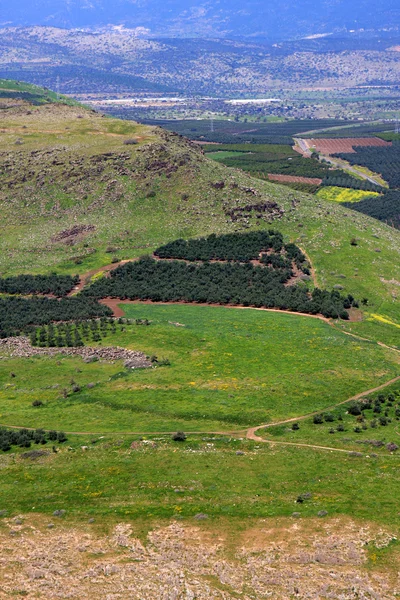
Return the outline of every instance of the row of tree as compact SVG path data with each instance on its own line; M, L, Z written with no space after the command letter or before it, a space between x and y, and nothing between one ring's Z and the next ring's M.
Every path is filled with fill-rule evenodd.
M291 270L286 268L268 268L239 263L221 263L189 264L179 261L156 261L147 256L136 262L127 263L112 271L109 278L99 279L81 293L83 295L98 299L110 296L115 298L160 301L178 301L240 305L283 309L314 314L320 313L331 318L348 318L347 309L356 301L351 297L343 297L336 291L331 292L316 289L310 294L305 285L286 286L292 275Z
M400 141L394 140L392 146L380 147L355 147L356 152L347 154L338 154L337 156L346 160L352 165L361 165L367 167L373 171L381 174L384 179L388 182L391 188L400 188Z
M13 277L4 278L0 278L0 292L7 294L19 294L23 295L38 294L48 295L51 294L58 297L64 297L76 286L79 281L79 274L73 277L69 275L58 275L53 273L49 275L33 275L25 274Z
M291 269L291 263L295 262L299 268L306 266L306 257L294 243L284 244L283 237L280 232L273 230L264 231L219 235L213 234L207 237L187 240L179 239L166 244L155 251L155 255L160 258L177 259L182 259L190 261L207 261L211 260L247 262L260 258L260 254L264 253L261 257L261 262L272 265L277 268Z
M30 334L30 341L33 346L46 347L83 347L85 343L90 341L99 342L110 333L116 333L116 323L114 319L102 317L100 320L93 319L88 321L81 321L70 323L62 323L56 324L50 323L46 326L38 328L33 328Z
M90 298L84 296L70 297L72 298L53 299L42 297L23 298L16 296L10 296L6 297L0 297L0 337L4 338L19 334L23 331L30 331L33 326L40 326L53 322L86 320L104 316L108 317L112 316L112 311L107 307Z

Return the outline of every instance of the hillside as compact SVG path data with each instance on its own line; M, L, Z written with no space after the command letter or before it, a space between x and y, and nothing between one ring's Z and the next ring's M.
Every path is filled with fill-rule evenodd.
M112 258L125 259L147 254L161 244L176 238L265 227L271 224L301 246L310 256L320 286L331 288L337 286L361 300L365 298L369 301L363 309L372 321L350 324L358 332L382 329L382 336L392 343L397 339L399 317L396 305L400 266L392 257L399 255L400 233L372 219L307 195L253 179L238 170L231 170L206 158L196 144L162 130L107 118L77 105L9 106L4 99L6 109L0 113L2 133L0 146L1 184L0 199L4 225L0 261L2 275L26 272L38 273L55 269L67 273L83 273L110 263Z
M400 402L400 318L398 306L400 231L332 202L263 181L207 158L198 144L158 128L110 118L37 89L2 81L12 97L0 97L0 209L2 217L0 248L0 548L2 559L1 597L100 598L245 600L373 597L390 600L397 594L399 564L398 479ZM350 311L327 313L324 301L312 310L313 297L337 302ZM207 239L188 239L216 233ZM284 304L291 298L302 304Z
M275 41L291 37L301 37L311 34L330 33L336 29L378 29L398 24L398 6L394 0L388 0L383 7L378 7L370 1L355 0L350 6L342 0L334 3L325 0L317 6L308 0L297 2L282 2L272 5L256 0L247 3L245 12L241 3L236 0L221 0L214 5L206 2L176 0L170 1L167 5L157 0L148 0L144 2L131 2L127 0L120 0L116 3L109 0L96 0L89 3L83 0L71 0L67 2L60 2L56 0L37 0L33 2L22 0L16 7L6 6L2 8L2 21L11 23L16 26L45 24L68 27L93 27L110 24L123 25L152 34L160 35L216 37L220 36L269 38Z
M181 93L189 96L238 97L253 95L264 97L267 89L269 96L281 98L284 90L289 96L286 104L292 105L294 90L310 91L355 89L354 95L361 93L357 86L383 86L377 98L391 97L391 86L398 85L398 72L399 54L396 50L398 38L375 44L354 45L345 40L333 40L325 47L313 40L286 44L265 44L260 42L219 39L140 38L131 30L109 28L93 31L44 26L0 28L0 77L19 79L54 89L59 85L62 92L73 95L84 94L92 98L144 92L149 93ZM365 106L360 114L365 118Z

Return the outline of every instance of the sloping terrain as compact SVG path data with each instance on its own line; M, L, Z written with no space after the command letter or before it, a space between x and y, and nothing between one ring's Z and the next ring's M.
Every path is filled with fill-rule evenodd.
M153 251L157 246L177 238L273 226L306 251L315 267L318 283L322 287L341 289L364 301L365 311L387 320L374 323L379 328L388 328L388 322L400 323L396 302L400 277L399 251L400 237L397 231L372 219L307 195L251 178L239 170L231 170L206 158L198 147L186 140L162 130L107 118L82 107L59 104L10 106L3 100L6 109L0 112L1 139L0 144L1 189L0 200L4 227L1 242L0 270L2 275L47 272L54 269L70 273L83 273L110 263L112 258L121 259L133 258ZM371 329L366 322L351 324L352 329ZM397 336L398 328L389 327L392 344Z
M337 28L382 28L398 24L398 7L395 0L388 0L382 8L369 1L355 0L350 6L341 0L333 4L326 0L316 6L309 0L272 4L252 0L246 4L246 11L238 0L221 0L215 4L206 2L179 0L170 1L167 5L157 0L148 0L144 2L132 2L128 0L120 0L116 3L109 0L97 0L90 2L83 0L58 1L54 0L37 0L33 2L22 0L14 7L5 6L2 10L2 22L10 22L18 26L23 25L51 24L56 26L79 27L92 27L111 24L123 24L133 28L146 28L148 33L186 37L213 37L229 35L233 37L265 37L276 40L332 31Z
M299 283L352 294L361 307L351 310L351 321L282 312L195 304L119 303L120 319L109 318L51 324L30 335L0 339L0 502L1 598L104 599L233 600L330 598L334 600L365 598L393 599L399 593L398 458L400 320L397 297L400 279L400 231L337 204L256 179L207 159L196 144L163 130L105 117L76 104L31 102L19 95L0 99L0 276L50 274L48 278L1 279L2 290L15 295L1 301L33 302L19 293L75 294L91 283L95 287L119 262L152 253L164 243L210 234L272 229L283 232L285 245L293 241L306 256L308 276ZM168 245L164 256L175 256ZM72 335L77 347L67 344Z
M0 29L0 72L2 77L21 79L54 89L59 85L62 92L70 94L86 94L92 97L122 93L132 95L132 91L183 93L187 95L225 97L242 96L243 92L263 97L267 90L274 90L273 96L280 98L283 91L288 91L291 98L293 90L334 90L364 85L377 85L394 86L398 84L399 53L384 44L377 48L349 48L345 45L326 49L273 45L233 40L185 39L143 39L130 30L111 28L93 32L79 29L71 30L52 27L33 27L27 28L9 27Z

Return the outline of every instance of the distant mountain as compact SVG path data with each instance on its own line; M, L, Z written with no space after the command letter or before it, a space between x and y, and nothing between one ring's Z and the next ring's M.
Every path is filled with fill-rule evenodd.
M156 0L19 0L15 3L0 2L0 27L13 26L30 26L39 25L72 28L80 27L95 28L108 25L121 25L138 30L145 35L170 37L243 37L275 41L343 30L400 28L400 8L398 0L385 0L384 4L371 0L320 0L279 0L275 2L264 0L213 0L170 0L166 1Z

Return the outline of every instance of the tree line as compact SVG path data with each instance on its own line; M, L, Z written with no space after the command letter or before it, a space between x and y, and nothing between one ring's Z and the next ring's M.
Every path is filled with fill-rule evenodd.
M400 229L400 190L388 190L379 197L368 198L355 203L343 203L342 205L382 221L395 228Z
M135 300L150 300L156 302L179 301L214 304L229 304L282 309L313 314L322 313L325 317L348 319L347 309L356 304L354 298L341 296L339 292L316 289L310 294L305 285L287 285L293 274L292 270L284 266L255 267L250 263L188 263L175 260L171 261L157 261L149 257L144 257L138 261L122 265L110 273L110 277L101 279L82 291L82 295L96 299L107 297Z
M89 297L81 296L59 299L61 300L42 297L23 298L16 296L0 297L0 337L3 338L19 334L23 331L28 332L32 329L32 326L39 326L59 321L72 321L92 319L98 317L108 317L112 316L112 311L107 307L100 304L96 301Z
M177 259L182 259L190 261L207 261L214 260L247 262L261 258L261 262L271 265L275 261L273 267L291 269L291 262L294 261L299 268L306 267L306 258L299 248L294 244L284 244L283 237L280 232L271 229L264 231L220 235L212 234L207 237L187 240L179 239L168 243L156 249L154 254L160 258ZM275 259L270 258L275 255Z
M45 295L51 294L61 298L65 296L79 283L79 275L72 276L68 275L58 275L54 273L48 275L32 275L26 274L5 278L0 278L0 293L28 295L33 294L41 294Z

